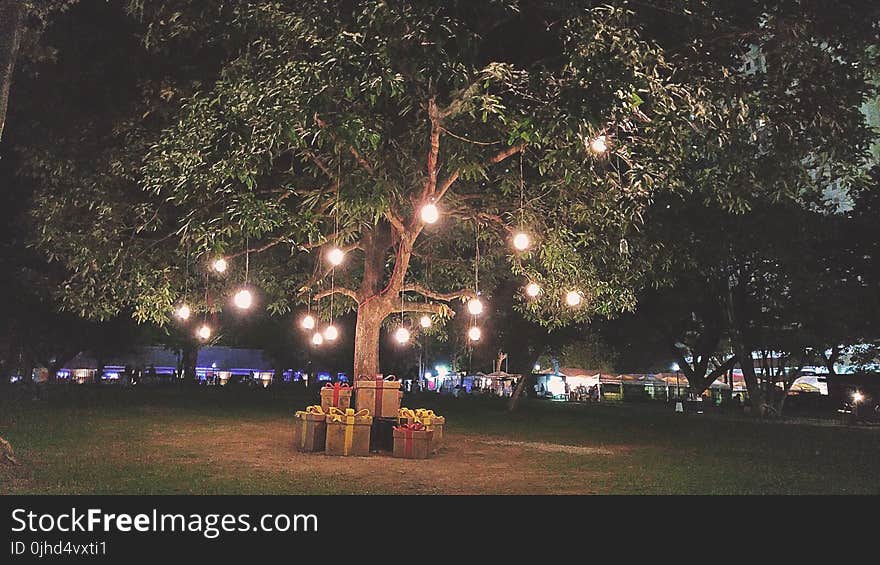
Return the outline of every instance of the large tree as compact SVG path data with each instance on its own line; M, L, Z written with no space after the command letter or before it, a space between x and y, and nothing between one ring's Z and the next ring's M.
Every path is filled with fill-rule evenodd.
M329 320L348 309L356 309L354 374L379 373L380 327L400 315L430 314L438 321L452 315L451 301L489 292L497 280L515 277L542 285L536 300L521 296L521 310L549 328L632 307L642 271L627 240L655 192L678 187L682 132L704 119L704 109L692 90L677 82L660 46L640 36L641 21L625 10L588 3L452 2L435 4L364 1L343 2L221 2L204 25L227 54L216 79L184 98L173 121L157 137L136 116L65 151L63 163L47 176L38 203L41 218L37 244L70 272L61 294L67 308L101 318L129 308L138 319L168 324L176 305L186 299L200 316L223 307L245 276L260 305L280 314L308 301ZM184 21L183 32L165 30L167 42L190 37L200 21L186 19L187 2L175 18L154 19L147 6L141 16L149 22ZM223 255L232 267L225 277L205 276L211 259ZM513 253L509 239L519 229L530 234L530 249ZM440 208L440 222L428 226L419 212L430 203ZM337 246L346 257L334 270L325 256ZM578 292L584 299L578 307L566 307L567 292ZM151 24L154 39L163 30Z

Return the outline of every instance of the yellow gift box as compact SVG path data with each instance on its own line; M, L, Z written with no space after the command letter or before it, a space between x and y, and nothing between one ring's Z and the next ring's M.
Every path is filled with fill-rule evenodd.
M310 452L323 451L325 448L327 423L326 422L326 415L321 406L317 405L306 407L306 411L297 411L294 416L297 421L294 427L294 444L299 451Z
M331 407L326 417L326 454L331 455L354 456L364 456L369 454L370 440L370 435L372 420L368 410L356 411L350 408L343 410Z

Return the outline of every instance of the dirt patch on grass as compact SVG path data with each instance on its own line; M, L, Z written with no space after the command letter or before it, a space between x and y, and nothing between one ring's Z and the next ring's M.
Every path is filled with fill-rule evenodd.
M151 433L145 446L151 458L157 457L182 463L203 463L210 467L215 480L231 480L240 475L251 477L250 488L265 492L389 493L414 494L496 494L595 493L595 484L607 479L607 472L598 470L593 462L615 456L615 451L609 448L498 440L490 436L468 435L449 433L443 450L430 460L408 460L391 458L389 454L376 454L366 457L339 457L296 452L292 444L292 422L279 420L265 423L218 423L213 428L200 421L200 427L182 431L164 429Z

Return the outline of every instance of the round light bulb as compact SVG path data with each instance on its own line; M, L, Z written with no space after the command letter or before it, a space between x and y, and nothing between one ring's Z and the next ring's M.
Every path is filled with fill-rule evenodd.
M863 394L857 391L855 392L854 392L852 396L853 402L857 404L863 401L865 399L864 398Z
M575 307L581 304L583 298L580 292L576 291L569 291L566 295L566 302L570 307Z
M523 251L529 248L530 244L530 238L527 234L523 232L519 232L514 236L513 240L513 244L516 249L520 251Z
M202 325L197 331L197 337L203 340L208 340L211 336L211 328L207 325Z
M436 222L439 218L439 211L436 205L432 203L422 206L420 214L422 221L428 224L432 224Z
M403 344L407 343L410 339L411 335L409 330L404 327L399 327L396 331L394 335L395 339L398 343Z
M479 341L481 338L481 328L474 326L468 330L468 338L472 341Z
M528 296L533 298L538 296L541 292L541 288L538 284L533 282L528 284L525 289L525 291Z
M482 313L483 309L483 304L480 299L475 297L470 299L467 304L467 307L470 314L474 315L478 315Z
M344 257L344 253L339 247L334 247L328 251L326 256L329 263L334 266L339 266L343 261Z
M247 309L251 307L253 301L253 297L251 292L246 289L242 289L235 294L233 299L235 306L241 309Z
M606 152L608 148L606 138L603 134L593 139L590 143L590 150L597 154L602 154Z
M423 315L420 319L420 326L423 328L430 328L432 324L432 320L430 316L426 315Z
M185 302L178 307L176 311L176 315L179 319L183 320L187 320L191 314L191 309Z
M309 330L314 329L316 322L315 318L311 314L307 314L302 318L301 323L302 328Z
M325 328L324 333L324 338L328 341L332 341L338 338L338 330L334 325L330 325Z
M226 260L222 258L217 258L219 259L214 260L212 264L212 269L219 273L223 273L228 269L228 264Z
M324 338L320 332L315 332L313 335L312 339L312 343L315 345L320 345L324 342Z

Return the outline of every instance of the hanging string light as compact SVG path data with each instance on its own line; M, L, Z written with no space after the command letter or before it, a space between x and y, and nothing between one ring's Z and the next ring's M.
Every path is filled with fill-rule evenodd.
M538 296L541 292L541 287L537 283L531 282L526 286L525 291L528 297L534 298Z
M245 258L244 288L241 289L234 295L233 300L234 305L240 309L245 310L251 308L253 301L253 294L248 290L249 278L249 237L246 233Z
M589 144L589 148L594 154L601 155L607 152L608 148L607 139L605 135L599 135L591 140Z
M205 277L205 310L203 314L203 321L201 326L196 330L196 337L203 341L207 341L211 337L212 333L211 327L207 323L208 299L208 276L206 272Z
M184 321L188 320L191 314L191 310L188 304L188 289L189 267L189 242L187 239L185 258L185 276L184 280L185 284L185 288L184 297L182 302L175 311L175 315L181 320Z
M426 329L431 327L432 325L432 318L428 315L422 315L419 321L421 327Z
M474 277L475 287L475 296L469 300L467 304L468 310L472 317L472 325L468 331L468 337L470 341L478 341L481 336L481 331L477 324L477 316L483 312L483 304L479 297L479 267L480 257L479 234L479 226L475 223L475 273Z
M582 303L583 297L580 291L573 290L568 292L567 293L565 298L568 306L573 307L577 307Z
M482 301L478 297L474 297L468 301L467 306L469 313L475 316L480 315L483 311L484 307Z
M439 210L436 205L432 202L425 205L421 208L420 214L422 221L428 224L433 224L438 221L439 217Z
M208 340L211 336L212 332L211 328L206 324L202 324L197 331L197 337L204 341Z
M319 332L315 332L312 337L312 343L317 346L323 345L324 339L323 335Z
M228 267L228 262L223 258L221 257L216 259L212 262L211 267L215 272L220 273L225 273Z
M330 282L330 303L329 316L330 320L329 325L323 330L323 340L330 342L334 341L338 338L339 332L333 321L335 302L335 267L342 263L344 253L337 247L328 254L328 260L332 263ZM338 240L339 228L339 191L341 180L341 160L337 153L337 177L336 194L334 210L334 224L335 236ZM335 255L332 251L338 251Z
M177 309L175 313L178 318L184 321L188 320L191 314L191 309L186 303L182 303Z
M328 250L326 254L326 259L333 267L341 265L344 259L344 251L336 246L334 246Z
M476 326L472 326L468 331L468 336L469 340L475 342L481 340L481 329Z
M399 344L403 345L409 342L411 337L411 333L407 327L401 326L396 330L394 335L395 339Z
M520 157L520 220L519 222L520 230L514 236L512 241L515 249L519 251L524 251L528 249L531 243L529 235L523 230L524 222L524 186L523 163L523 155L521 150L519 157Z
M311 289L309 289L308 295L307 310L307 314L302 318L300 323L302 328L307 330L311 330L315 328L316 324L315 317L311 313L310 302L311 304Z

